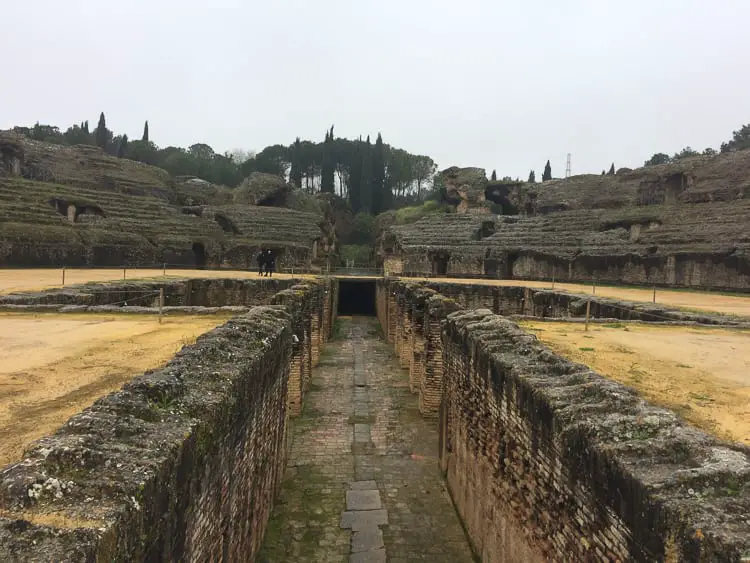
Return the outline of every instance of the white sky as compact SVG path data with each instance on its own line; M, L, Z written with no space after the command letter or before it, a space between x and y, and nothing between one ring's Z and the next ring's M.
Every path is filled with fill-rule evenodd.
M332 123L338 136L376 135L380 130L386 142L434 158L441 166L477 166L524 179L532 167L540 179L545 160L551 159L554 176L564 175L566 153L572 153L573 173L599 172L613 161L618 166L638 166L654 152L674 153L687 145L700 150L729 139L733 130L750 121L750 32L750 3L746 0L505 0L211 0L133 0L115 3L98 0L24 0L3 5L0 38L3 65L0 92L0 128L42 122L65 127L88 118L93 128L102 110L111 129L140 139L144 120L149 119L151 140L162 146L206 142L219 151L235 148L258 150L272 143L290 144L296 136L321 140Z

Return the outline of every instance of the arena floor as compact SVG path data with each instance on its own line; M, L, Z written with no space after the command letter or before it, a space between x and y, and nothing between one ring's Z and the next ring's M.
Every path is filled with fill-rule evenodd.
M666 289L658 289L656 301L660 304L689 310L714 312L723 314L750 317L750 296L694 291ZM0 269L0 294L21 291L32 291L62 286L62 269ZM163 269L127 269L123 275L123 269L67 269L65 273L66 285L98 281L113 281L125 279L142 279L147 278L164 279ZM167 277L183 278L190 277L257 278L258 274L254 271L226 270L167 269ZM654 290L645 288L597 286L595 295L633 301L652 302ZM491 285L525 286L543 288L551 288L553 283L518 280L484 280L449 278L429 278L429 281L435 281L457 283L479 283ZM578 293L591 294L593 289L591 285L556 283L555 289ZM273 274L276 278L313 277L297 274ZM427 278L405 278L411 280L427 280Z
M522 327L534 332L541 341L563 357L589 366L600 374L636 389L650 402L669 408L691 423L722 438L738 441L750 445L750 331L746 330L651 325L632 323L594 324L585 332L581 323L551 322L522 322Z
M224 322L227 316L208 315L199 317L165 317L160 325L157 316L148 315L0 313L0 437L0 467L19 458L30 442L51 433L71 416L90 405L99 397L120 388L123 383L147 370L162 366L184 345L191 343L201 334Z

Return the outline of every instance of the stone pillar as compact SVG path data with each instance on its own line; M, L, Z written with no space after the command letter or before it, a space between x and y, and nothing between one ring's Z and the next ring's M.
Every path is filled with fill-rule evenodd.
M331 321L330 315L331 315L331 281L326 281L323 291L322 300L322 311L321 334L321 345L326 343L329 339L330 335Z
M387 333L388 341L395 345L398 322L398 308L397 301L393 286L392 285L386 288L387 294L388 311L387 318Z
M410 369L410 359L412 355L411 340L411 318L412 300L411 296L405 296L403 303L401 314L401 324L402 328L401 333L401 344L399 356L399 360L401 368L406 369Z
M440 318L432 314L425 313L424 327L425 331L424 366L424 373L419 391L419 408L424 417L433 417L437 415L441 403L443 380L443 352L442 347Z
M320 286L314 291L314 296L312 300L311 323L311 349L312 367L317 366L319 362L321 349L321 320L322 298Z
M424 371L424 351L425 347L424 326L424 312L423 303L416 302L413 307L411 332L412 336L412 353L409 378L410 384L410 389L412 393L418 393L421 388Z

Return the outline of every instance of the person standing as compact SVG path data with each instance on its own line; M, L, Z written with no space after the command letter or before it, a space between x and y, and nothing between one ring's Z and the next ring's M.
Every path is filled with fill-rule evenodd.
M267 261L266 270L267 268L269 278L270 276L271 278L275 268L275 262L276 258L274 254L269 250L268 249Z
M266 255L264 250L261 250L258 255L257 257L258 269L258 275L263 277L264 273L264 269L266 262Z

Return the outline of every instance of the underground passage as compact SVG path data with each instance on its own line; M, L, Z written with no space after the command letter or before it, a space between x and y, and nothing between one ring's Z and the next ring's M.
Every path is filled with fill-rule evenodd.
M376 304L375 300L376 284L374 281L359 280L339 280L339 295L338 314L345 316L375 316L376 312Z

